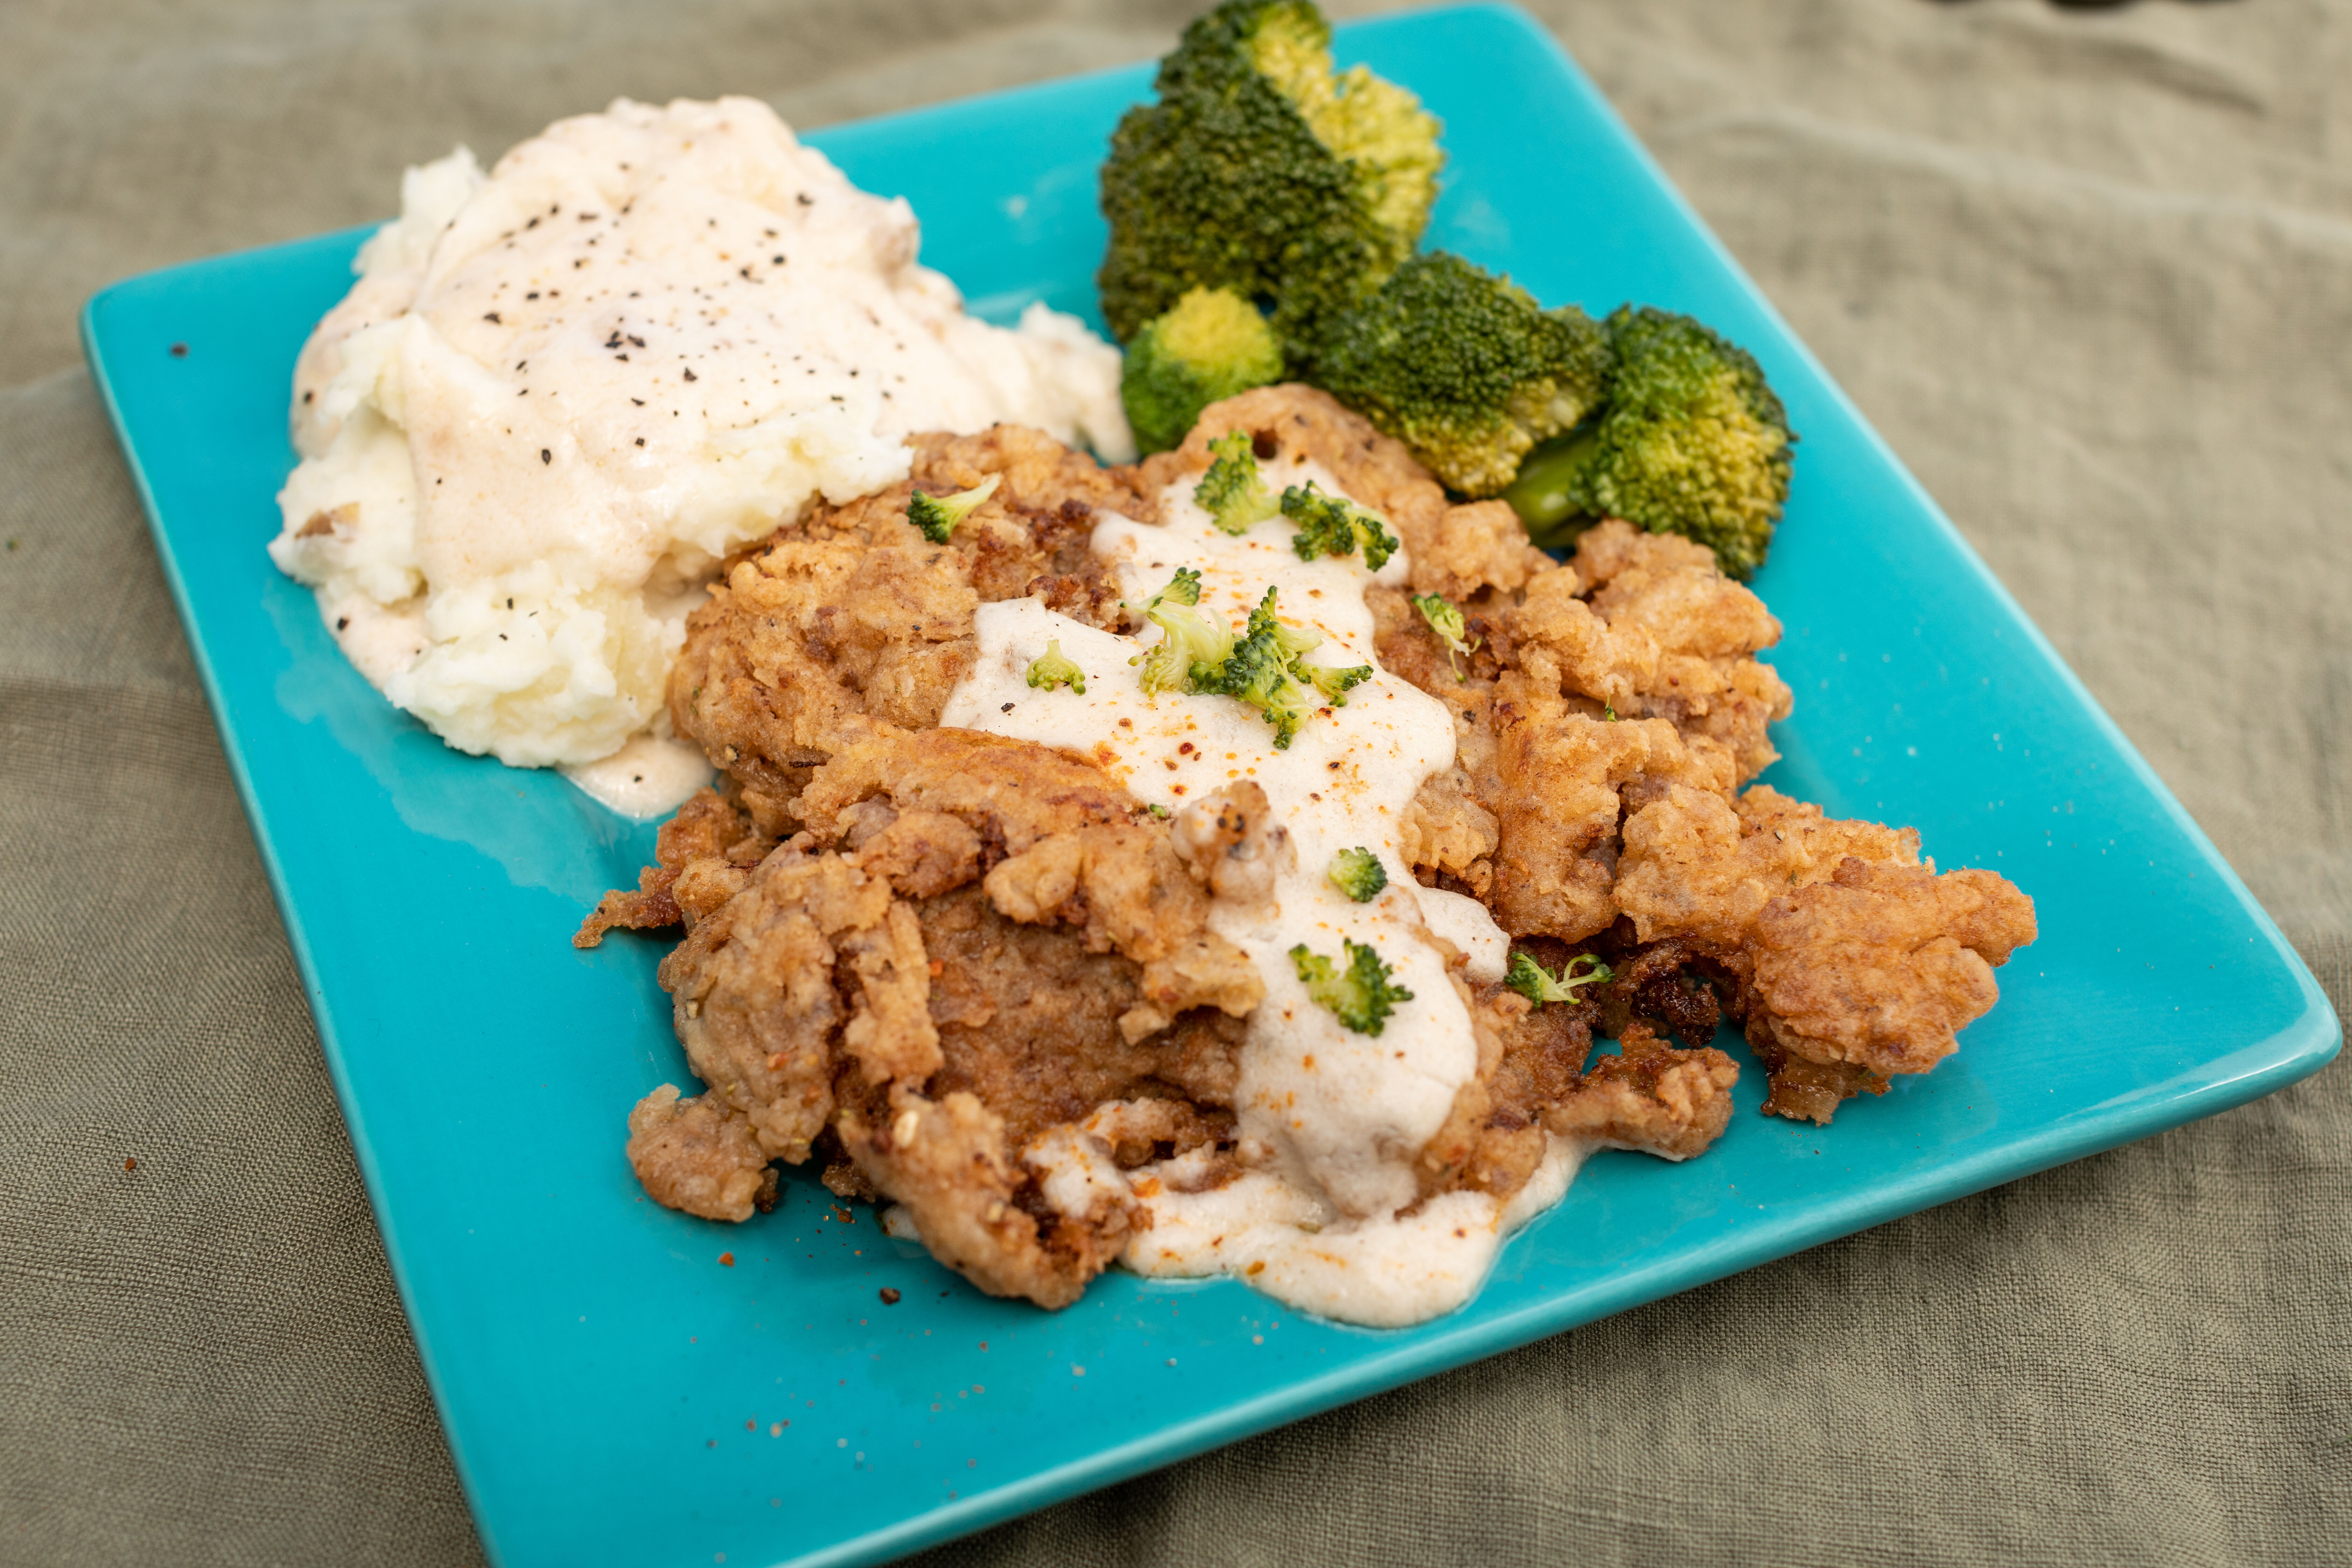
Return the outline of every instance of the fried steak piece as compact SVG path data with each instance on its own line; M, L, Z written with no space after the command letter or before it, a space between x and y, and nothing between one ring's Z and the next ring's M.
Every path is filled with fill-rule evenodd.
M1456 718L1457 763L1426 782L1401 826L1400 845L1423 882L1481 899L1518 946L1553 968L1589 946L1616 967L1600 1000L1540 1005L1454 971L1477 1034L1478 1068L1417 1161L1423 1197L1466 1188L1507 1199L1532 1177L1553 1134L1686 1159L1724 1131L1738 1067L1710 1044L1719 1015L1743 1025L1771 1080L1768 1111L1826 1121L1842 1099L1933 1066L1996 995L1990 970L2034 933L2031 901L1990 871L1934 873L1912 831L1838 820L1749 781L1776 759L1768 726L1790 710L1790 690L1759 658L1780 626L1701 546L1605 521L1561 564L1533 550L1504 503L1454 504L1402 447L1318 391L1281 385L1213 405L1182 447L1117 471L1022 428L919 437L908 483L812 514L730 561L672 672L671 720L726 775L667 825L637 891L608 894L574 940L590 946L611 928L687 927L660 975L703 1095L659 1088L630 1117L629 1159L656 1200L711 1218L743 1219L774 1198L774 1163L822 1162L834 1191L899 1203L933 1252L986 1290L1057 1306L1074 1300L1145 1219L1118 1170L1176 1156L1207 1185L1238 1168L1233 1101L1244 1018L1263 994L1255 971L1205 925L1209 897L1246 897L1279 833L1255 784L1241 784L1162 822L1081 759L936 723L974 655L977 605L1031 594L1097 627L1130 628L1088 538L1101 511L1154 521L1159 489L1207 469L1210 439L1246 429L1260 458L1304 453L1391 521L1410 552L1412 594L1440 594L1464 610L1471 652L1449 651L1406 592L1370 590L1381 663L1445 703ZM967 490L994 475L999 488L941 544L908 524L909 495ZM1618 1054L1591 1057L1596 1031L1617 1037Z
M748 868L720 854L688 861L671 884L688 933L660 968L680 1039L707 1092L688 1100L663 1085L631 1117L630 1159L656 1199L709 1218L743 1219L757 1205L761 1168L827 1155L838 1165L834 1184L900 1202L932 1250L990 1292L1066 1305L1116 1255L1133 1219L1132 1201L1064 1203L1026 1156L1041 1136L1118 1100L1167 1100L1170 1152L1230 1141L1234 1025L1264 994L1254 967L1205 925L1209 896L1178 853L1172 831L1085 763L1028 743L954 729L860 741L813 772L795 802L806 827ZM735 830L751 834L749 816L711 794L690 808L699 820L736 813Z
M1920 855L1916 831L1828 818L1816 807L1759 785L1729 803L1709 793L1675 785L1624 823L1618 899L1641 940L1677 939L1724 982L1724 1004L1769 1071L1770 1112L1824 1123L1845 1097L1883 1093L1889 1074L1926 1072L1956 1047L1956 1033L1991 1007L1999 993L1990 971L2037 934L2032 901L1998 874L1976 868L1939 874Z
M1671 952L1681 991L1704 973L1769 1074L1769 1112L1825 1122L1843 1098L1884 1091L1889 1073L1927 1071L1999 995L1990 971L2035 934L2032 900L1990 870L1935 874L1912 830L1826 818L1818 808L1748 783L1778 758L1768 727L1791 710L1790 689L1757 656L1778 640L1781 627L1749 590L1721 574L1706 547L1609 520L1585 531L1570 563L1455 578L1473 653L1450 653L1403 594L1374 590L1381 663L1454 708L1460 739L1457 767L1429 781L1404 827L1406 854L1423 882L1478 896L1514 940L1598 944L1612 954ZM1653 1014L1653 1021L1703 1047L1697 1022Z

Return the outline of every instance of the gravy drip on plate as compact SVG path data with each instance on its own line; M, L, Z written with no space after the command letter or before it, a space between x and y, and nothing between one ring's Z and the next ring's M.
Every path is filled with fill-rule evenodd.
M1419 1194L1412 1163L1476 1068L1476 1048L1467 1009L1447 969L1452 948L1465 952L1475 978L1498 975L1507 941L1476 901L1417 886L1398 850L1399 824L1423 782L1454 761L1454 724L1444 705L1378 666L1367 586L1404 581L1409 566L1401 549L1375 575L1355 556L1300 561L1283 517L1227 536L1194 504L1191 477L1164 490L1159 528L1108 516L1096 528L1092 547L1117 571L1128 604L1143 605L1184 566L1202 573L1202 613L1237 625L1272 584L1282 618L1324 634L1308 663L1375 667L1342 706L1315 710L1284 751L1263 715L1231 697L1144 692L1130 661L1158 639L1106 634L1028 599L980 606L978 666L951 697L940 722L1027 739L1092 759L1140 801L1174 815L1238 780L1259 784L1282 837L1270 894L1255 900L1219 896L1211 926L1251 955L1267 991L1248 1022L1236 1099L1244 1173L1221 1186L1202 1188L1197 1163L1182 1158L1122 1173L1101 1136L1052 1139L1027 1156L1074 1197L1107 1181L1129 1187L1151 1215L1122 1258L1137 1272L1173 1276L1232 1273L1276 1298L1333 1318L1381 1326L1415 1322L1457 1307L1477 1289L1507 1229L1563 1193L1584 1150L1558 1139L1531 1184L1507 1206L1478 1192L1444 1194L1405 1215ZM1344 967L1347 939L1373 946L1411 993L1377 1036L1350 1031L1307 994L1288 953L1300 943ZM1352 903L1327 877L1333 855L1354 846L1372 849L1389 873L1389 887L1370 903ZM1031 689L1025 672L1052 639L1087 675L1087 691ZM1305 482L1340 489L1321 467L1286 456L1263 466L1270 489Z

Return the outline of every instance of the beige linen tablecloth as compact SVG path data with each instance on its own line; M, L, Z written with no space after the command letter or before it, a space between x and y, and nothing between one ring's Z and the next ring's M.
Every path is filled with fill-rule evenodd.
M386 216L401 168L465 141L488 157L555 117L628 96L762 94L803 126L1160 53L1193 6L1096 0L518 1L14 0L0 8L0 1563L468 1563L479 1552L396 1300L284 939L133 495L77 351L74 313L92 289L145 268ZM2221 847L2345 1007L2352 962L2352 5L2293 0L2057 9L2034 0L1549 0L1538 7ZM2341 1064L2265 1102L1852 1238L1055 1509L937 1553L969 1563L2343 1563L2352 1556L2352 1072Z

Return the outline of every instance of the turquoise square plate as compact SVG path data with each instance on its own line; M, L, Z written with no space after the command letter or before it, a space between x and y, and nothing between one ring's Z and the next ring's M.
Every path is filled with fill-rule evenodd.
M1757 585L1788 629L1772 658L1799 695L1770 782L1843 815L1916 824L1940 865L1996 867L2037 899L2042 936L2000 973L2005 997L1938 1071L1847 1108L1829 1131L1763 1119L1752 1064L1731 1131L1696 1163L1598 1157L1559 1206L1509 1243L1483 1294L1459 1313L1410 1331L1366 1331L1308 1320L1234 1283L1178 1285L1113 1274L1059 1315L982 1298L800 1176L772 1216L734 1229L648 1205L620 1154L625 1112L645 1090L684 1071L652 973L661 943L625 938L582 954L566 939L604 888L633 884L652 834L589 803L560 779L460 756L383 702L337 655L306 593L270 568L292 363L311 324L348 288L357 231L183 267L110 288L88 307L87 347L138 482L289 930L398 1283L489 1554L503 1565L859 1563L896 1555L1255 1432L2267 1093L2329 1060L2341 1030L2310 975L2217 853L1548 36L1517 11L1470 6L1342 28L1338 51L1412 88L1444 119L1452 168L1429 241L1509 272L1544 299L1604 310L1630 298L1696 312L1756 350L1805 437L1782 540ZM1118 112L1149 90L1145 66L825 131L811 138L866 189L908 195L924 220L929 258L998 320L1035 298L1093 317L1097 164Z

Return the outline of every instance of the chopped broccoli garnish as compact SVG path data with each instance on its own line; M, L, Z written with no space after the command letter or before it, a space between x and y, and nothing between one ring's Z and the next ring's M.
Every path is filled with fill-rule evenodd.
M1222 531L1238 536L1258 522L1276 515L1278 506L1261 479L1249 432L1235 430L1208 443L1214 460L1194 490L1194 498Z
M1370 678L1373 668L1368 665L1349 667L1310 666L1300 663L1294 667L1312 682L1332 707L1346 707L1346 692Z
M1285 361L1272 329L1254 304L1227 289L1193 289L1186 291L1174 306L1148 323L1127 347L1120 394L1139 448L1147 454L1180 446L1208 405L1283 378Z
M1551 974L1525 952L1515 952L1504 984L1538 1005L1554 1002L1575 1002L1583 1000L1575 994L1578 986L1608 984L1614 976L1609 965L1595 955L1588 953L1572 958L1557 977ZM1591 965L1580 973L1579 965Z
M1368 570L1378 572L1399 546L1399 541L1386 530L1382 519L1342 497L1325 494L1311 479L1307 485L1286 488L1279 503L1281 512L1298 525L1292 544L1300 560L1312 561L1318 555L1342 556L1352 552L1360 545Z
M1379 895L1389 884L1386 870L1372 851L1366 847L1357 847L1340 850L1333 857L1328 873L1330 881L1354 902L1367 902Z
M1129 662L1142 665L1140 682L1147 692L1168 690L1231 696L1259 710L1276 729L1276 749L1286 749L1307 715L1322 703L1344 707L1346 691L1371 676L1371 666L1335 668L1305 665L1301 656L1325 640L1319 632L1279 620L1276 613L1276 590L1270 585L1238 641L1227 627L1191 608L1200 598L1200 573L1186 567L1145 606L1146 618L1164 631L1162 640Z
M1690 317L1627 306L1612 314L1606 324L1617 356L1613 390L1601 416L1564 442L1531 457L1507 494L1539 543L1562 543L1589 521L1615 516L1653 532L1678 532L1711 548L1725 572L1743 580L1763 563L1788 493L1795 435L1754 357Z
M1202 575L1195 568L1179 568L1170 584L1145 605L1145 618L1163 631L1161 640L1131 662L1141 664L1140 683L1146 693L1198 689L1197 669L1221 666L1232 652L1234 641L1228 627L1192 608L1199 603Z
M1376 286L1412 251L1426 225L1443 161L1436 121L1410 93L1359 68L1335 74L1328 25L1308 0L1231 0L1192 23L1158 69L1155 102L1129 110L1115 130L1099 194L1111 235L1098 279L1105 317L1116 336L1129 342L1193 288L1229 289L1243 301L1270 308L1272 323L1296 369L1326 321Z
M1026 677L1028 686L1051 690L1061 685L1067 685L1076 694L1083 695L1086 689L1086 679L1083 670L1071 659L1061 653L1057 639L1049 640L1046 652L1029 665Z
M1465 640L1465 623L1462 610L1438 594L1413 595L1410 600L1448 651L1450 664L1459 682L1466 682L1467 678L1460 668L1459 659L1473 653L1484 639Z
M1198 605L1202 589L1202 574L1197 568L1179 567L1169 584L1155 595L1146 606L1147 613L1165 602L1185 605Z
M1307 714L1320 705L1344 706L1344 691L1371 677L1371 666L1335 668L1304 665L1301 655L1322 642L1321 634L1277 619L1277 590L1270 585L1258 606L1251 613L1244 634L1220 665L1196 660L1192 668L1192 689L1233 697L1259 710L1276 729L1276 749L1287 749Z
M1341 973L1332 962L1300 943L1288 951L1297 974L1313 1001L1333 1013L1344 1027L1377 1037L1397 1004L1413 999L1412 992L1391 983L1391 971L1372 947L1346 939L1347 970Z
M1493 496L1509 485L1535 444L1580 423L1603 400L1610 379L1611 348L1603 330L1573 306L1546 312L1527 291L1451 254L1432 251L1404 263L1374 295L1337 322L1322 345L1313 374L1314 382L1401 440L1448 486L1470 496Z
M1286 749L1318 700L1292 668L1297 652L1285 647L1281 626L1275 615L1276 590L1270 586L1257 609L1252 612L1244 635L1220 665L1195 664L1192 673L1196 689L1233 697L1260 710L1276 730L1276 749Z
M1001 482L1002 475L990 475L981 485L957 494L934 498L919 489L912 493L908 509L908 519L931 543L947 544L954 529L975 509L995 492Z

